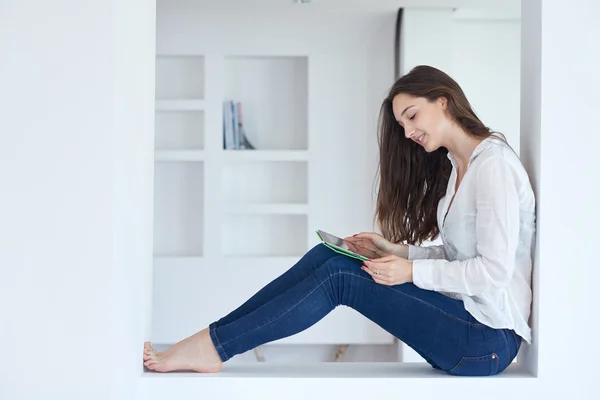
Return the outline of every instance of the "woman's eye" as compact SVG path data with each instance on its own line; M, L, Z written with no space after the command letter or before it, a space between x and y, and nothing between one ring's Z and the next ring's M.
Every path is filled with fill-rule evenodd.
M416 113L412 115L409 119L409 120L413 120L415 118L416 114Z

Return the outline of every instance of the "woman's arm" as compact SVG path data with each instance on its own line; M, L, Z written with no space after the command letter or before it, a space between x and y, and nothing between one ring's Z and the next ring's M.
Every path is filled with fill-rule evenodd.
M408 248L406 258L410 260L429 259L447 259L445 252L444 246L442 245L422 246L408 245Z
M473 258L461 261L431 260L413 260L413 280L415 285L424 289L476 295L483 293L494 287L502 287L507 285L513 273L519 232L520 205L516 186L510 167L502 157L493 157L485 161L478 171L476 201L476 235L478 256Z

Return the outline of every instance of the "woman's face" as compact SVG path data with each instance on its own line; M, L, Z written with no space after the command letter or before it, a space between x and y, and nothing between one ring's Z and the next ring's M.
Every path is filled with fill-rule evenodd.
M406 137L414 141L424 147L427 152L431 152L436 150L446 142L446 138L451 129L452 122L445 110L447 106L447 101L443 96L434 102L430 102L425 98L419 97L415 97L405 94L398 94L393 98L392 105L394 115L399 124L404 127Z

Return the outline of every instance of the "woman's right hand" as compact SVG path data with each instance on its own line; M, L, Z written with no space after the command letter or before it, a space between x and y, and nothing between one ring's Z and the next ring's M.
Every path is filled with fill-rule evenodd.
M344 238L344 241L350 250L354 252L369 258L378 258L390 255L394 255L405 258L408 258L408 246L404 244L395 244L389 241L382 236L374 232L363 232Z

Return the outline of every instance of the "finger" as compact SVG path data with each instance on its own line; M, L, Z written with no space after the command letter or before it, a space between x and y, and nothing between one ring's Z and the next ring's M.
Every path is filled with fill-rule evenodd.
M359 233L354 235L354 237L359 238L367 239L371 240L379 235L373 232L361 232Z
M392 276L394 275L393 270L393 264L389 263L378 263L366 260L362 262L365 266L375 273L375 275L382 279L387 280L387 279L391 280Z
M390 280L390 276L384 276L382 272L381 271L373 270L364 265L361 267L363 271L367 272L377 283L384 284L389 284Z
M369 259L372 259L378 257L379 255L373 251L362 247L359 247L357 252L362 255Z
M373 254L373 257L369 257L371 258L376 257L374 258L379 257L378 252L378 250L376 246L372 244L373 243L367 240L361 239L356 241L352 242L354 245L360 248Z
M357 246L353 245L348 245L348 248L352 251L369 259L376 257L377 255L371 251L362 247Z
M372 277L375 282L381 285L390 286L391 284L389 279L382 277L379 275L374 274Z
M346 245L350 251L357 252L357 248L353 244L349 242L345 242Z
M374 258L379 257L378 253L374 252L376 251L366 246L363 246L355 242L351 242L353 243L347 243L348 246L350 250L360 254L368 258Z
M350 250L354 252L358 252L358 247L353 243L347 240L344 240L344 241L346 245Z
M373 271L364 265L360 267L362 268L361 269L367 273L372 277L375 279L376 275L375 275L374 271Z
M367 258L373 258L378 256L377 254L370 250L360 246L355 243L346 241L346 245L350 251L354 252L363 256Z
M374 248L376 248L374 244L374 237L362 236L357 236L361 234L356 234L358 235L348 237L344 239L353 243L358 243L362 244L366 246L371 246Z
M393 255L388 255L383 257L377 258L375 258L369 261L376 263L388 263L388 262L396 260L397 256Z

